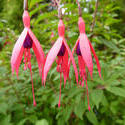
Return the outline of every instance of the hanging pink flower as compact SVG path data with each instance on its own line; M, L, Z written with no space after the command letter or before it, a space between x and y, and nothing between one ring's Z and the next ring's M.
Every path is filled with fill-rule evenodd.
M93 74L92 76L93 73L93 63L92 61L91 50L94 56L95 60L96 61L99 74L100 78L101 76L101 68L99 62L98 57L97 57L93 47L92 46L92 45L88 39L86 34L85 31L85 24L82 18L83 17L79 17L79 21L78 23L79 27L80 35L76 43L76 44L73 49L73 54L75 49L76 49L76 54L79 56L81 56L84 62L84 63L87 67L90 73L91 77L92 79L93 77L92 78Z
M42 77L44 84L45 85L46 80L48 72L50 69L53 63L56 58L57 57L58 57L56 63L57 61L57 72L61 73L60 74L60 93L58 107L60 107L61 93L61 85L62 79L61 77L63 72L64 82L64 86L65 86L67 78L68 78L69 67L68 66L68 55L70 56L74 69L77 83L78 85L78 73L76 65L71 51L67 44L67 43L64 37L65 31L65 26L61 18L58 25L58 31L59 37L53 46L50 50L46 58L45 64L44 65Z
M24 53L24 69L25 71L28 67L29 68L31 75L32 87L33 99L33 103L35 107L36 104L34 92L33 81L32 77L31 60L31 56L30 49L32 48L34 52L38 63L40 77L42 73L42 65L44 62L44 53L39 42L33 33L30 28L30 17L28 11L25 10L23 14L23 19L24 27L25 27L23 31L20 36L15 45L12 53L11 61L12 75L16 70L16 74L18 78L19 66L20 66L23 55Z
M76 51L76 53L78 57L79 72L81 80L79 83L81 86L82 84L82 88L84 86L84 82L86 82L87 95L88 105L88 109L90 110L89 100L89 96L87 82L87 76L85 67L87 67L91 76L92 80L93 78L93 63L92 61L91 50L93 54L96 62L97 64L97 66L100 78L101 78L101 68L99 62L98 57L97 57L93 47L92 46L92 45L88 39L86 34L85 31L85 24L81 16L80 15L78 23L79 27L80 35L73 49L72 53L74 54L75 49ZM70 65L70 60L69 62L69 67Z

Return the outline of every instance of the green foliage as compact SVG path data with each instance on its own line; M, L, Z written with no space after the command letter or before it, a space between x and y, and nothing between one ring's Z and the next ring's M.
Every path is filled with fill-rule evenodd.
M83 17L85 21L86 25L86 32L94 47L97 54L99 58L102 70L102 79L100 79L97 70L96 65L93 59L94 65L94 77L93 81L88 77L88 83L90 98L91 111L88 112L86 91L85 87L77 87L75 80L74 72L72 66L70 75L71 81L67 81L65 89L62 87L61 107L58 109L59 91L59 75L56 71L56 66L54 63L53 67L49 73L47 78L46 87L44 88L41 84L41 78L39 77L38 68L35 56L32 52L32 61L33 77L37 106L33 108L32 99L32 93L30 73L29 71L23 71L23 61L20 67L19 74L19 79L17 79L15 75L12 77L10 64L10 60L13 47L20 33L23 28L22 19L23 8L22 0L18 1L14 0L1 0L0 9L0 79L0 125L66 125L125 125L125 103L124 105L125 97L125 69L125 58L124 60L125 53L124 24L124 17L121 16L124 11L124 9L121 4L122 2L115 0L107 0L99 1L99 5L96 18L95 25L93 32L90 32L91 24L93 19L93 15L95 8L95 0L88 1L86 0L80 2L83 12ZM55 37L53 39L55 42L58 36L58 32L57 28L58 24L57 10L53 7L50 6L50 1L38 0L29 0L29 10L31 18L31 27L34 33L40 41L46 55L51 47L52 40L50 38L51 33L54 32ZM79 35L77 21L78 23L78 10L75 1L67 0L62 1L63 7L65 11L63 18L66 28L66 36L67 41L71 48L73 47Z

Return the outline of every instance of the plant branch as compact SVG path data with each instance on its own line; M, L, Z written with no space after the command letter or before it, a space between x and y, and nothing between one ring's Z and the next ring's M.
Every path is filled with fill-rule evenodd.
M97 0L95 5L95 9L93 18L93 22L92 23L90 32L94 32L93 31L95 24L96 17L98 8L99 0Z
M77 6L78 4L79 12L79 17L82 17L82 10L80 4L78 0L76 0Z
M24 10L28 10L28 0L24 0Z

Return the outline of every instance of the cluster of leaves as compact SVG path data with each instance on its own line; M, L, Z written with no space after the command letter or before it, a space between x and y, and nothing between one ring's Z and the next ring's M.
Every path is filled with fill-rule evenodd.
M0 16L8 21L0 20L0 89L0 125L56 125L75 125L73 124L82 125L100 125L105 125L109 124L114 125L125 125L125 103L124 105L125 97L125 69L124 57L125 53L125 46L123 36L123 30L119 31L119 27L115 27L123 24L121 16L119 15L122 10L119 3L115 0L108 0L99 1L99 5L97 13L95 26L93 32L90 32L91 24L93 19L93 15L95 8L95 0L85 0L80 2L83 12L83 17L85 21L86 25L86 32L92 43L100 60L101 65L102 69L102 73L103 79L101 80L98 75L96 65L94 61L94 78L93 82L88 76L88 83L90 98L91 111L89 112L87 108L87 104L86 89L81 87L77 88L72 66L70 75L71 81L67 81L65 89L62 89L62 93L61 108L58 108L59 90L59 75L56 71L56 65L49 71L45 89L41 84L41 79L38 75L38 67L35 58L34 54L32 54L32 62L33 76L36 100L37 102L37 106L33 108L32 101L32 95L30 77L30 71L23 71L23 62L20 67L19 76L19 81L14 74L13 78L11 74L10 60L12 49L17 38L18 38L19 32L16 36L18 30L22 29L22 22L21 18L23 10L21 10L18 14L18 10L10 9L11 15L9 21L4 14L5 8L2 8L3 12ZM55 36L53 39L54 42L58 36L57 28L58 24L57 10L53 7L50 6L50 1L38 0L29 0L29 10L31 18L31 27L33 31L41 43L45 53L49 51L51 44L50 36L53 31ZM76 41L78 36L78 28L77 24L78 18L78 10L75 1L68 0L64 0L62 4L63 9L64 13L63 19L66 26L66 37L67 41L71 48L72 48ZM14 7L23 6L21 1L16 5L17 1L13 0ZM6 0L5 5L11 7L11 1ZM20 17L16 24L10 20L19 17ZM10 28L8 27L15 27L15 29Z

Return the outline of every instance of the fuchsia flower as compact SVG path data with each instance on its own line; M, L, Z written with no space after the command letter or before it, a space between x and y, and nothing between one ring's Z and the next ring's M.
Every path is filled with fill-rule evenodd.
M99 74L100 78L101 76L101 70L98 58L96 55L96 54L90 42L87 37L86 33L85 32L85 24L82 18L83 17L79 17L79 21L78 23L79 27L80 35L76 43L76 44L73 49L73 54L75 49L76 49L76 52L78 56L82 56L83 59L85 64L87 67L90 73L91 77L92 79L93 77L92 78L93 71L93 63L92 61L91 50L94 55L94 57L96 61Z
M90 42L87 37L86 33L85 32L85 24L82 18L83 17L79 17L79 19L78 23L79 27L80 35L73 49L72 53L74 54L75 49L76 51L76 53L78 57L79 72L81 80L80 82L80 86L81 84L83 88L84 84L85 81L86 83L87 94L88 106L89 111L90 109L89 100L89 96L87 82L87 76L86 72L85 67L87 67L90 73L92 80L93 78L93 63L92 61L91 50L93 54L96 62L97 64L97 66L100 78L101 78L101 68L99 62L98 57L97 57L93 47L92 46ZM69 64L70 66L70 61Z
M65 31L65 26L62 20L61 18L58 25L58 29L59 37L58 39L50 50L46 58L45 64L44 65L42 77L44 84L45 85L46 80L48 72L50 69L53 63L57 56L58 58L56 62L57 62L57 72L61 73L60 74L60 93L58 107L60 107L61 93L61 82L62 80L61 75L63 72L64 80L64 86L65 86L67 78L68 78L69 67L68 66L68 55L70 56L74 69L77 83L78 85L78 73L76 65L71 51L67 44L67 43L64 37Z
M23 19L24 27L25 27L22 33L17 41L15 45L12 53L11 62L12 74L13 74L15 70L18 78L19 66L20 66L23 55L24 53L24 69L25 71L28 67L29 68L31 75L32 87L33 99L33 103L35 107L36 104L34 92L33 81L32 77L31 60L31 56L30 49L32 48L34 52L38 63L39 71L40 76L41 76L42 70L42 65L44 62L44 53L39 42L35 36L32 32L30 28L30 17L28 11L25 10L23 15Z

